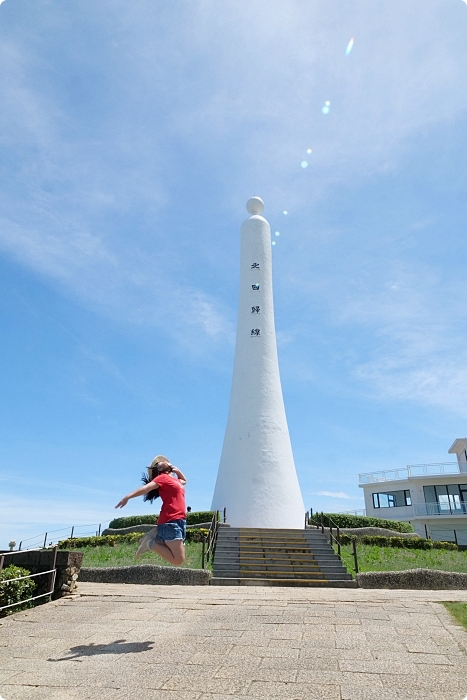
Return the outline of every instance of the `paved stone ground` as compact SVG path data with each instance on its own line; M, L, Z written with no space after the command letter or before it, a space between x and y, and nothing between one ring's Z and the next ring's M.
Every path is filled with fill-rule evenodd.
M171 587L81 583L78 595L6 618L0 623L0 696L6 700L233 700L238 698L296 700L463 700L467 695L467 632L454 624L439 600L467 601L467 591L410 591L241 587Z

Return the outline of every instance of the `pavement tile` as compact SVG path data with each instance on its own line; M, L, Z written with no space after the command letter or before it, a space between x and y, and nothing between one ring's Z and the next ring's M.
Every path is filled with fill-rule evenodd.
M80 669L76 670L68 669L62 672L60 670L54 671L54 670L38 672L34 671L34 665L32 665L30 670L20 672L8 679L8 684L11 685L25 686L29 685L49 687L71 687L80 686L85 679L85 675Z
M438 692L454 690L458 692L459 700L467 695L467 678L462 679L460 676L448 673L444 673L436 675L431 673L429 675L421 673L413 676L406 676L404 679L404 687L407 692L411 690L425 689ZM384 675L381 678L383 688L389 689L393 686L394 682L392 678Z
M263 667L249 667L247 672L249 680L256 681L279 681L288 683L292 683L296 680L297 674L297 670L282 669L271 667L267 668ZM246 668L242 665L229 666L224 666L217 670L214 678L244 679L246 674Z
M200 651L191 656L185 666L196 665L204 665L208 667L220 666L226 663L226 658L233 658L228 655L232 647L228 647L227 650L218 649L217 651L222 653L212 653ZM255 665L259 665L260 661L260 657L250 660ZM242 659L242 663L246 663L246 661Z
M443 665L449 666L453 666L454 662L447 655L439 654L432 654L414 653L410 653L410 661L416 664Z
M302 642L298 647L300 650L300 658L309 658L322 659L326 661L330 661L334 659L354 659L371 660L374 658L370 649L368 648L361 648L361 645L349 648L320 648L315 645L311 646L308 646L308 642Z
M339 685L323 685L321 684L313 685L305 683L294 683L290 684L275 682L271 682L253 681L248 688L248 698L293 698L293 700L341 700Z
M150 666L137 670L131 669L127 667L107 669L100 669L97 672L88 670L81 682L81 686L88 687L97 687L122 689L129 688L160 689L168 679L170 675L170 670L166 669L163 675L156 673ZM185 674L186 679L190 677L189 674Z
M6 700L114 700L111 690L100 689L91 689L60 687L56 688L46 687L22 686L0 686L0 695Z
M208 692L234 694L243 693L249 685L250 681L243 679L235 679L213 678L211 674L206 673L204 677L188 678L185 676L173 676L166 681L163 687L164 690L184 690L198 692Z
M343 671L348 671L356 673L384 674L399 675L413 675L417 670L415 666L409 662L400 661L400 662L395 661L375 660L371 661L342 659L339 662L339 668Z
M265 658L261 659L261 667L268 668L273 668L295 670L302 669L314 671L327 671L338 670L338 663L337 659L330 658L332 659L309 657L303 658Z
M8 682L8 681L20 672L18 669L0 669L0 684Z
M112 696L112 700L198 700L200 694L192 691L172 691L162 690L140 689L133 689L129 690L122 690L115 692Z
M288 647L282 648L247 646L240 646L240 645L232 648L228 657L236 656L252 657L262 657L279 658L281 657L298 658L299 654L299 650Z
M435 700L430 691L425 690L413 690L409 691L399 690L395 688L388 690L378 688L376 694L374 689L350 686L341 686L341 693L340 700ZM442 700L461 700L458 698L454 698L446 696Z
M374 689L383 687L379 674L363 673L353 673L338 671L322 671L298 670L297 682L316 684L327 684L340 685L345 684L359 686L367 686Z
M197 700L238 700L239 696L237 695L231 695L215 693L203 693L198 696Z
M280 648L289 647L291 648L301 644L303 640L285 639L269 639L269 643L268 646L272 648Z
M441 654L462 655L463 652L456 643L449 646L433 642L429 639L425 639L425 643L417 642L407 642L405 645L409 652L429 654Z

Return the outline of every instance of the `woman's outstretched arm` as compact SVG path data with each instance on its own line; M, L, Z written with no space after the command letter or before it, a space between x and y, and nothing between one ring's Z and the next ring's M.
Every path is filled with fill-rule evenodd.
M119 502L114 508L121 508L125 506L130 499L140 496L144 495L149 492L157 488L157 487L152 480L151 482L137 489L131 493L122 498Z

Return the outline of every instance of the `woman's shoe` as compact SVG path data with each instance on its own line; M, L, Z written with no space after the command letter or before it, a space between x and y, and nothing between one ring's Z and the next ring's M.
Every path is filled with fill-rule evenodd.
M136 552L135 557L137 559L147 552L152 550L152 543L154 542L157 532L157 528L154 528L148 532L142 539Z

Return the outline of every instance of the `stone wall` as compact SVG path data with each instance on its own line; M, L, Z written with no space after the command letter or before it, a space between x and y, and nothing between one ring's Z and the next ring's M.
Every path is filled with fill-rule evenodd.
M211 572L206 570L152 565L133 565L135 566L116 567L82 568L80 572L80 581L87 582L165 585L210 585Z
M374 536L395 537L399 537L411 539L420 537L417 533L413 532L409 533L403 533L390 529L379 527L366 527L362 528L343 528L339 531L344 534L355 535L359 538L368 535Z
M57 554L56 564L57 572L55 581L53 598L55 599L73 592L76 587L76 584L79 574L83 557L82 552L61 550ZM49 549L45 550L27 551L13 554L9 552L2 552L5 558L4 563L4 569L11 564L16 566L25 568L33 574L51 570L53 562L53 551ZM34 578L38 588L33 595L40 595L49 591L49 573Z
M400 533L400 532L384 528L376 527L365 527L361 528L340 528L340 534L356 535L358 539L368 535L374 536L395 537L410 538L410 539L419 537L416 532L408 533ZM329 528L325 528L325 535L329 541ZM336 529L333 527L333 535L336 536ZM306 529L316 529L309 526Z
M419 568L415 569L402 571L376 572L367 572L356 575L356 580L359 587L366 588L407 589L440 590L458 590L467 589L467 573L448 572L444 571Z

